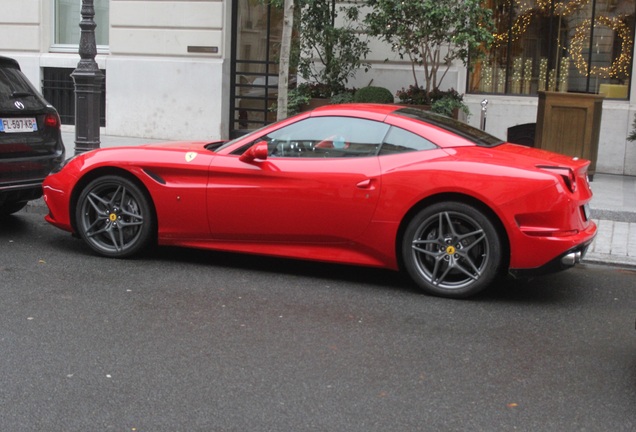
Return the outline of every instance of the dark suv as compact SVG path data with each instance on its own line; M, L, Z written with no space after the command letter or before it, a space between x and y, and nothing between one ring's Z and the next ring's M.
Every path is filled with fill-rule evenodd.
M27 201L39 198L42 194L42 182L47 175L61 164L65 156L65 149L62 141L59 116L55 108L49 104L21 72L18 62L13 59L0 56L0 217L19 211L26 205Z

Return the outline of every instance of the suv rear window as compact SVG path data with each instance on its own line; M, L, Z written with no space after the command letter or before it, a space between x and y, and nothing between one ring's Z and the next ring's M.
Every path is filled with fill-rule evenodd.
M0 99L5 99L14 98L17 96L24 96L25 93L32 94L33 90L24 76L19 70L9 67L0 68Z

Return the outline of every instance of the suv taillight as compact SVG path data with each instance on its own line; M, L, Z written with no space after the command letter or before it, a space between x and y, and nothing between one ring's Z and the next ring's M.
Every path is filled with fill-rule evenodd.
M53 128L57 128L56 129L60 127L61 123L59 116L57 113L47 113L44 119L44 123L45 127Z

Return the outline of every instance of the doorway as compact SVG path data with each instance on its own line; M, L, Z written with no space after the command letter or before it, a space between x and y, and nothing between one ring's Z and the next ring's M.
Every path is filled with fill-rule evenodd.
M230 137L235 138L276 120L276 113L272 108L277 99L278 77L278 62L280 50L280 43L283 21L283 11L259 0L238 0L232 2L233 37L232 44L230 123Z

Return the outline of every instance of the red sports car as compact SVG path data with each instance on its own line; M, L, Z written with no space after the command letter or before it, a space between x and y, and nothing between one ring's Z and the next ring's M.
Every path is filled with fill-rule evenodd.
M136 254L153 243L269 255L405 270L422 289L432 294L450 297L467 297L485 288L499 275L509 273L514 276L557 270L577 264L596 234L596 226L589 218L588 205L592 195L587 178L588 161L504 142L466 124L412 108L389 105L358 104L323 107L273 124L229 142L184 142L101 149L76 156L44 181L44 196L50 212L45 219L57 227L78 234L97 254L120 258Z

